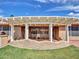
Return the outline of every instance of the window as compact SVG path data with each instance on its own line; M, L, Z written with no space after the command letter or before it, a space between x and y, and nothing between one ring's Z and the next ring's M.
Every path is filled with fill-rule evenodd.
M5 31L9 31L11 28L8 26L3 26L3 30Z
M69 29L69 35L72 36L79 36L79 26L73 26L75 27L70 26Z
M73 31L79 31L79 26L75 27L69 26L69 32L70 30Z
M0 26L0 32L2 30L2 26Z

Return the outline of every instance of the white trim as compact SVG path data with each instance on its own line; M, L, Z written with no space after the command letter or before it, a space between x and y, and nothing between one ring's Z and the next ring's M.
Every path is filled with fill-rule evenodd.
M28 24L50 24L50 22L28 22Z
M2 45L2 38L0 36L0 49Z
M66 39L68 43L69 41L69 27L70 26L66 25Z
M14 27L15 26L11 25L11 41L14 41Z
M28 22L28 24L48 24L49 26L50 23L54 25L58 25L56 24L61 25L67 25L65 24L61 24L57 23L47 22Z
M52 34L53 36L52 31L52 24L49 24L49 38L51 42L53 41Z

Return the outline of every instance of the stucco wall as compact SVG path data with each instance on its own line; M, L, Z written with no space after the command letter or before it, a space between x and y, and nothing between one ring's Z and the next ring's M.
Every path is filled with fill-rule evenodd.
M4 35L0 37L0 47L5 46L7 45L9 40L8 37L9 36Z
M15 30L14 34L14 38L17 39L21 39L22 37L21 27L17 26L18 27L14 27L14 32Z
M59 37L64 40L66 40L66 34L65 27L61 27L63 26L59 27Z
M65 27L61 27L59 28L59 37L61 37L61 39L63 39L66 40L66 30L65 30ZM76 34L78 33L79 34L78 32L72 33L71 34L74 34L75 36L73 36L71 35L69 36L69 40L79 40L79 36L76 36ZM75 33L77 33L75 34Z

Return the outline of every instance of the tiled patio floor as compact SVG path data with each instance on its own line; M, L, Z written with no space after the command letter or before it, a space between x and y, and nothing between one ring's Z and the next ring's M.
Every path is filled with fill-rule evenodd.
M29 40L17 40L19 41L14 41L10 43L10 45L21 48L25 48L32 49L42 50L55 49L61 48L69 46L69 44L65 42L61 42L55 43L54 42L52 43L49 41L41 41Z

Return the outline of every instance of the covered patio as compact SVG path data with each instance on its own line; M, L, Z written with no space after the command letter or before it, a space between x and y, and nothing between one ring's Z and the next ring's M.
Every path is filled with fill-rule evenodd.
M50 28L49 25L50 24L32 24L30 25L29 26L29 39L40 41L42 41L46 40L50 41L51 36L50 38L50 34L51 32L52 34L52 40L51 41L63 41L61 40L66 41L66 30L65 25L54 25L52 24L51 28L52 28L50 33ZM63 37L63 35L64 35L64 36Z
M30 17L11 17L7 18L8 20L8 22L11 26L11 41L14 41L14 36L17 36L13 33L16 33L16 29L15 31L14 26L22 26L25 28L20 32L24 32L23 33L22 37L23 35L23 39L27 40L31 40L29 39L34 40L40 41L47 40L51 42L53 42L64 41L69 42L69 31L68 27L72 25L71 24L75 23L79 20L75 18L58 17L37 17L33 16L35 17L32 16Z
M38 16L24 16L20 17L13 17L3 18L5 19L1 18L0 17L1 22L0 24L5 24L0 26L4 29L7 28L8 30L8 32L6 31L3 32L7 32L7 38L5 39L4 36L6 35L1 35L0 37L3 37L5 40L4 42L2 38L1 45L0 47L4 46L8 44L9 41L10 45L18 47L27 48L31 48L36 49L34 48L39 49L51 49L69 46L69 38L70 40L69 33L69 27L73 25L71 24L79 24L79 20L76 18L61 17L41 16L36 17ZM5 43L7 44L2 44ZM5 20L7 21L4 21Z

